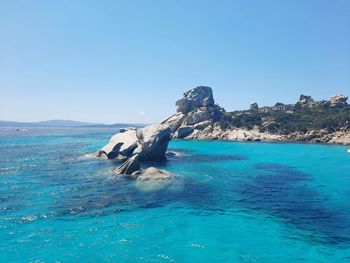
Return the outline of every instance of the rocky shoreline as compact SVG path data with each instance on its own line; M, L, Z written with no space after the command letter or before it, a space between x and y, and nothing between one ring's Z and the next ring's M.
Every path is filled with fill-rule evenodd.
M215 140L220 141L243 142L267 142L296 143L319 144L326 144L345 145L350 145L350 132L342 133L344 132L338 132L322 137L322 132L320 132L320 136L316 136L316 137L303 134L293 134L293 136L278 135L266 133L255 132L250 130L241 129L237 129L223 132L218 136L208 136L202 135L198 137L193 137L189 136L182 139L189 140L196 140L211 141Z
M298 131L287 134L264 132L260 131L258 126L251 129L232 127L221 128L220 121L221 116L225 114L225 110L214 103L212 88L200 86L185 93L183 98L176 102L177 113L163 121L162 124L168 125L171 128L174 138L204 140L218 140L241 141L286 141L290 142L295 141L299 142L322 143L350 145L350 128L344 127L337 131L330 132L325 129L307 131L305 132ZM321 102L315 102L310 97L302 95L299 103L302 105L317 105L317 103L328 103L327 101ZM340 95L336 95L329 101L335 105L339 103L346 103L347 97ZM350 120L350 111L349 113L349 122Z
M170 173L153 167L149 167L149 163L158 163L166 160L167 149L169 141L173 138L200 140L250 141L283 142L298 142L321 143L350 145L350 109L347 103L347 97L339 94L328 101L315 102L310 96L300 96L300 100L294 105L286 105L279 103L272 107L259 108L255 102L249 111L240 112L234 116L256 117L260 117L259 112L262 111L265 117L264 122L259 122L260 126L256 125L249 129L234 126L235 119L221 107L215 104L212 88L203 86L199 86L185 93L182 99L176 102L176 113L159 124L152 124L140 129L132 129L120 131L110 139L109 143L96 153L96 157L123 161L115 170L116 174L125 175L129 178L138 180L140 182L166 182L174 176ZM272 111L283 111L287 109L289 114L293 114L292 110L305 112L309 114L315 114L309 110L315 107L322 110L326 107L340 107L341 117L345 108L345 120L343 126L331 132L326 129L286 132L269 132L268 127L277 124L265 112ZM147 168L143 168L143 163L148 163ZM331 112L335 108L329 108Z
M330 144L350 145L350 131L340 131L332 133L328 133L324 130L307 132L307 133L296 132L289 135L281 135L268 133L264 132L260 132L255 130L237 129L228 130L224 131L220 129L220 127L214 125L210 132L205 131L204 133L202 132L194 133L182 139L205 140L212 140L235 141L243 142L246 141L250 141L279 142L297 142Z

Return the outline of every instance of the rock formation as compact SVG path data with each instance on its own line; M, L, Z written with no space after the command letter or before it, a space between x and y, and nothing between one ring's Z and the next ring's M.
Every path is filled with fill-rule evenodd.
M252 103L250 106L250 110L253 111L258 111L259 109L259 107L257 103Z
M165 155L167 148L169 142L171 138L171 129L166 125L158 124L154 124L145 127L141 129L134 129L119 133L113 136L107 145L102 148L99 152L99 157L105 155L109 159L125 159L130 157L136 154L138 154L140 161L160 161L165 159Z
M138 141L136 133L136 130L127 130L127 131L119 133L113 136L110 140L108 144L101 149L99 153L99 157L104 155L109 159L124 159L130 157L138 146Z
M302 96L301 94L299 100L295 105L295 106L304 107L311 107L315 105L315 102L311 96L307 96L302 94Z
M278 129L279 123L273 119L273 112L283 112L291 114L296 110L310 118L309 112L316 108L318 112L320 108L324 109L325 114L327 114L327 106L334 106L347 107L347 96L341 95L333 96L330 101L315 101L311 96L301 95L297 104L286 104L278 103L272 107L264 107L271 110L260 110L257 103L252 103L249 111L239 111L234 114L224 112L224 109L214 104L213 92L210 87L203 86L199 86L185 93L183 98L176 102L176 113L161 123L167 125L172 129L174 139L175 138L215 140L252 141L303 141L327 143L333 143L350 144L349 138L350 134L349 128L350 122L350 110L349 113L349 121L342 125L343 130L336 129L330 130L322 129L316 130L312 129L304 131L285 131L280 132ZM235 124L232 120L234 115L239 119L243 116L246 120L250 121L255 117L260 118L260 123L251 125L250 127ZM318 121L322 121L319 116Z
M166 152L168 144L171 138L171 129L167 125L159 124L153 124L140 129L134 129L119 133L113 136L107 145L100 150L97 155L99 157L105 156L109 159L125 159L124 163L114 170L118 174L132 175L132 174L136 175L140 174L141 162L146 161L161 161L166 159Z
M206 86L199 86L185 93L184 92L184 97L176 102L176 111L179 112L186 114L198 108L203 107L209 107L214 105L213 93L211 88Z
M168 125L171 129L175 138L188 138L189 136L192 138L196 138L200 133L206 129L206 132L210 132L212 128L212 124L218 121L223 111L223 109L216 105L214 103L213 93L211 88L206 86L199 86L185 93L184 92L184 97L176 102L176 107L177 113L162 122L162 124Z
M98 151L97 156L102 158L124 160L122 164L114 170L118 174L127 175L140 181L147 181L152 179L160 181L169 179L172 174L152 167L142 170L142 162L157 162L165 160L168 143L172 137L177 138L213 140L250 141L305 141L319 143L327 143L350 144L350 107L347 103L348 97L343 95L334 95L330 101L314 101L311 96L301 95L298 103L286 105L278 103L273 107L264 107L272 110L261 110L256 102L251 105L250 110L233 112L229 113L219 106L215 104L212 89L206 86L199 86L183 94L183 98L176 102L176 113L165 120L160 124L153 124L140 129L129 129L114 135L110 140L108 144ZM299 122L309 118L302 129L280 128L284 123L274 118L276 111L285 113L284 118L296 122L290 116L295 111L303 117ZM316 129L309 125L313 121L317 113L317 125L322 124L321 128ZM336 120L332 123L322 122L324 117L321 113Z
M135 175L141 170L141 166L138 153L129 158L122 164L115 169L115 173L125 175L131 175L135 174Z
M346 105L347 103L348 97L344 95L336 94L338 95L332 96L330 100L331 106L333 106Z

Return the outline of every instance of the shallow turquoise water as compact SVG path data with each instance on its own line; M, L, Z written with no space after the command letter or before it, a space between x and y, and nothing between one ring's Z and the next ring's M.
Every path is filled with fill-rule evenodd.
M89 158L84 154L94 151L105 144L114 132L110 129L35 129L26 131L0 130L0 262L7 262L329 262L350 262L350 157L346 147L321 145L256 143L171 141L169 149L183 153L181 157L171 157L168 162L157 166L167 169L176 175L172 183L157 188L114 176L111 171L119 163Z

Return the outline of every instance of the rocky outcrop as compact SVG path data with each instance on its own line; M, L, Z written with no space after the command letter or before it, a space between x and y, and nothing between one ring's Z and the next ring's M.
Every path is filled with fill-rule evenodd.
M190 135L194 130L193 126L182 126L178 128L174 134L174 137L179 138L184 138Z
M339 130L341 131L329 132L324 129L320 129L322 130L315 130L304 132L294 132L285 136L283 140L286 141L296 141L303 142L320 143L348 145L350 144L350 130L345 129Z
M250 110L253 111L258 111L259 109L259 107L257 103L252 103L250 106Z
M211 140L219 140L240 141L282 141L284 137L280 135L261 132L255 130L251 130L236 128L222 129L218 123L214 123L216 124L211 124L206 126L202 129L196 130L190 135L185 138L188 139Z
M182 106L182 102L185 101L190 107L177 107L177 111L180 111L164 121L162 123L172 127L173 135L174 138L197 139L204 140L223 140L246 141L258 141L262 140L269 141L278 141L283 139L282 136L264 133L254 130L248 130L231 127L224 129L219 124L220 117L224 114L224 110L219 106L214 104L213 94L211 88L200 86L188 92L184 93L184 98L178 101L176 104ZM251 107L255 110L258 109L258 105L255 104ZM188 111L189 108L193 110Z
M158 161L162 161L166 159L166 153L169 142L171 138L172 131L169 126L162 124L153 124L140 129L133 129L114 135L106 146L105 146L98 152L97 157L101 157L105 156L109 159L124 159L125 161L118 167L114 170L117 174L132 175L138 175L141 169L141 162L146 161L150 161L154 162Z
M174 138L191 138L202 137L198 135L205 133L207 137L212 129L212 124L220 119L223 109L216 105L214 103L213 93L211 88L206 86L199 86L185 93L184 92L184 97L176 102L176 107L177 113L162 122L162 124L168 125L172 130Z
M307 104L314 101L311 96L303 95L304 94L300 95L300 97L298 102L301 104Z
M204 86L199 86L183 94L184 97L176 102L176 111L179 112L186 114L198 108L203 107L213 106L214 102L212 90L210 87Z
M316 103L311 96L303 95L304 94L300 95L299 101L294 105L297 107L304 107L302 108L309 107L313 107Z
M114 135L110 140L108 144L101 149L99 154L101 155L105 155L108 159L124 159L131 156L136 148L138 147L138 142L136 132L136 130L127 130L127 131Z
M347 105L347 103L348 97L344 95L336 94L338 95L332 96L330 100L331 106L334 106Z
M230 118L230 114L225 113L223 109L214 103L213 93L211 88L201 86L184 93L184 97L176 102L177 113L162 122L170 127L173 133L174 138L196 139L203 140L221 140L244 141L300 141L320 143L339 143L344 144L349 143L347 134L350 133L350 119L347 125L342 127L346 130L341 132L337 130L324 130L326 129L300 131L288 133L289 132L276 132L275 127L279 126L273 119L263 118L261 123L253 128L240 128L235 126L229 119L225 119L226 117ZM343 95L337 95L332 97L330 101L315 101L311 96L301 95L297 103L288 105L278 103L273 107L267 107L273 111L281 111L292 114L294 110L306 110L306 114L315 107L324 107L326 110L328 106L334 106L347 105L347 97ZM242 111L245 116L263 113L259 108L257 103L252 103L249 111Z
M220 117L224 114L224 110L214 103L213 93L211 88L201 86L184 93L184 98L180 99L176 104L178 112L161 123L168 125L172 130L174 138L198 139L203 140L223 140L246 141L258 141L262 140L269 141L278 141L283 139L282 136L264 133L254 130L248 130L231 127L224 129L219 124ZM254 110L259 108L255 103L252 107Z
M137 142L138 146L133 153L137 153L139 156L141 161L161 161L166 159L165 155L168 145L168 144L171 139L171 135L172 131L167 125L161 124L153 124L141 129L136 131Z
M338 131L332 134L331 138L326 142L328 143L337 144L346 145L350 145L350 130L341 130L343 131Z
M186 116L182 113L176 113L168 118L161 123L164 124L165 124L170 127L173 133L180 127L185 117Z
M157 161L164 160L168 144L171 138L171 129L167 125L161 124L153 124L140 129L128 130L122 133L119 133L113 136L107 145L102 148L99 152L99 156L104 155L109 159L125 159L130 157L136 154L138 154L140 161Z

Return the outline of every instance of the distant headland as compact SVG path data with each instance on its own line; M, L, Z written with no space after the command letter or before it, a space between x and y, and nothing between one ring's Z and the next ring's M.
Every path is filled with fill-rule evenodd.
M350 144L350 105L347 103L348 97L344 95L335 95L329 100L316 101L311 96L301 95L299 100L294 104L289 104L277 103L273 106L269 106L259 107L257 103L252 103L249 109L229 112L215 103L212 88L205 86L199 86L185 93L182 98L176 102L176 113L161 123L170 126L175 138L214 140L251 141L298 141L318 143Z
M0 120L0 128L56 128L63 128L61 127L68 128L122 128L133 127L137 128L144 127L146 124L124 123L106 124L96 123L84 122L72 120L62 120L58 119L56 120L52 120L33 122L24 122L10 121L6 121Z

